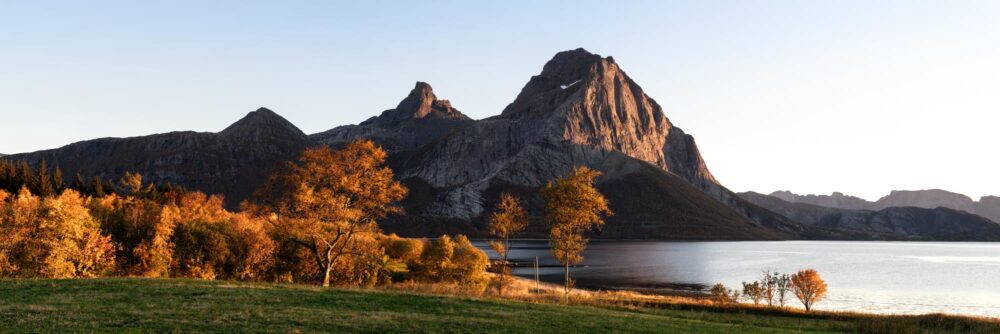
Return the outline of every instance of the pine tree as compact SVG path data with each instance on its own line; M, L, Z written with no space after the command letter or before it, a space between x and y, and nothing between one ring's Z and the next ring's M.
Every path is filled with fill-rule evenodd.
M73 182L70 184L69 188L73 189L81 193L88 194L89 194L93 195L85 189L87 188L86 183L83 178L79 173L77 173L74 178Z
M64 184L63 175L61 170L57 165L53 173L52 179L52 183L54 188L56 192L61 193L64 188Z
M100 176L94 176L92 180L92 191L94 196L97 197L104 197L106 194L104 187L104 183L101 179Z
M44 159L39 163L37 173L35 189L39 196L43 198L52 196L55 194L55 190L51 180L51 176L49 174L47 165Z
M34 190L32 188L34 184L34 174L30 166L27 162L22 160L19 165L16 173L14 185L18 190L23 187L29 188L29 190Z

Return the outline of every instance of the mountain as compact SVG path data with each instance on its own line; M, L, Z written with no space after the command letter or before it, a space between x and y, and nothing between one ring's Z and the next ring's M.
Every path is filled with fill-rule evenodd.
M897 240L979 241L1000 241L1000 225L978 215L943 207L934 208L904 207L890 207L878 210L854 210L827 207L804 203L789 202L777 197L751 192L746 192L739 195L751 202L795 220L813 226L831 229L864 233L866 239Z
M59 166L68 178L77 173L87 176L97 175L107 179L118 179L127 171L141 172L145 180L156 183L169 182L210 193L225 194L228 204L232 206L249 197L255 189L262 185L276 164L296 157L309 143L308 137L295 126L271 110L260 108L218 133L207 133L186 131L127 138L103 138L75 143L56 149L8 156L4 159L26 160L35 165L44 158L50 166Z
M859 197L849 196L839 192L835 192L830 195L798 195L788 191L775 191L769 195L789 202L798 203L804 203L827 207L854 210L865 210L872 209L874 203L869 202Z
M548 181L563 175L575 166L586 165L605 173L598 183L611 201L612 210L620 213L609 219L602 237L681 239L767 239L792 237L807 232L808 228L743 201L719 184L706 167L693 138L668 120L659 105L631 80L611 57L605 58L580 49L557 53L543 68L540 74L532 77L515 99L497 116L477 121L453 132L411 154L399 165L400 176L428 189L419 213L426 216L482 223L497 193L522 189L537 189Z
M415 235L433 235L443 232L482 235L488 212L502 191L521 195L536 214L542 210L537 188L577 166L586 165L605 173L597 182L616 213L595 237L608 238L727 240L773 239L832 236L829 231L805 226L745 201L720 185L708 169L692 136L670 123L659 106L613 60L579 49L557 53L499 115L478 121L465 116L448 101L438 98L429 84L420 82L395 107L356 125L346 125L308 136L268 109L259 109L219 133L179 132L132 138L106 138L72 144L58 149L11 156L36 163L43 159L60 166L66 175L80 174L116 178L126 171L138 171L154 182L171 182L202 191L225 194L230 205L248 197L263 181L276 163L295 157L307 145L327 144L336 146L360 138L372 139L390 151L390 165L412 191L404 204L409 214L386 222L386 230ZM545 226L536 215L530 234L541 235Z
M453 107L448 100L439 100L428 83L417 82L413 90L393 109L383 111L380 116L373 117L360 124L342 126L309 136L312 141L319 144L338 145L362 138L373 140L391 153L415 150L455 130L472 124L474 121Z
M831 195L797 195L787 191L777 191L770 195L789 202L810 204L828 207L855 210L880 210L895 207L914 207L931 209L942 207L977 214L1000 224L1000 197L992 196L984 196L979 201L975 201L965 195L938 189L907 191L894 191L874 202L851 196L847 196L836 192Z

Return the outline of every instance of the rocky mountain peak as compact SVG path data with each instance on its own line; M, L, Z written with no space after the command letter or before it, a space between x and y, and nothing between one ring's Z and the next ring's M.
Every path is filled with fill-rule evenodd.
M257 138L282 138L300 140L304 141L307 137L303 132L290 122L270 109L262 107L249 113L244 117L223 130L219 134L229 137L239 137L244 139Z
M453 107L449 100L439 100L434 93L432 88L428 83L422 82L417 82L415 86L405 98L399 103L395 109L386 110L380 115L362 123L361 125L365 125L372 124L380 126L393 126L407 120L432 119L461 120L472 120Z
M577 79L581 76L589 73L593 66L604 62L610 64L614 63L612 58L603 58L599 55L591 53L582 48L560 52L544 65L543 70L540 76L551 78L572 79Z
M614 59L591 53L581 48L558 53L544 65L541 73L531 78L512 103L505 108L501 117L511 119L531 118L530 123L540 124L544 128L532 131L550 141L564 141L603 152L621 152L631 157L651 163L667 171L680 175L696 186L713 194L721 194L722 189L707 168L692 137L670 123L659 104L646 94L619 66Z

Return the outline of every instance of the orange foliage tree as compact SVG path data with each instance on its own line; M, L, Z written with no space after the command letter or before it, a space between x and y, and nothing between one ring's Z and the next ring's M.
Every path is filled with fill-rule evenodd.
M827 290L827 286L815 269L805 269L796 273L791 276L791 285L793 293L803 304L807 311L811 310L812 306L826 296Z
M510 249L510 239L525 229L528 223L527 219L527 215L517 198L509 194L505 193L500 196L500 201L490 218L490 224L488 228L489 233L496 238L488 244L499 256L499 262L501 266L497 283L497 295L502 297L504 287L507 283L507 276L509 273L508 257Z
M565 278L564 292L567 299L572 282L569 273L569 266L577 264L583 259L582 254L588 241L583 234L591 229L603 226L605 216L610 216L612 213L605 198L593 185L595 179L601 175L599 172L586 167L579 167L572 170L568 175L553 182L549 182L540 192L546 203L546 220L550 228L550 247L555 259L563 264Z
M9 195L0 194L4 199L0 201L0 232L4 237L4 241L0 242L0 274L7 276L31 277L36 276L55 278L94 277L111 268L114 262L114 250L109 237L101 234L98 222L91 216L86 207L86 200L73 190L66 190L61 195L44 198L35 197L26 188L22 188L16 199L8 200Z
M348 144L342 149L335 151L325 146L306 149L297 161L288 164L285 169L274 176L257 194L263 207L272 213L270 218L282 235L309 250L314 257L322 279L322 286L329 286L331 274L338 259L346 255L365 256L356 247L355 239L359 234L378 233L377 220L402 210L392 204L403 199L407 192L406 188L394 179L392 170L385 166L387 153L371 141L360 140Z

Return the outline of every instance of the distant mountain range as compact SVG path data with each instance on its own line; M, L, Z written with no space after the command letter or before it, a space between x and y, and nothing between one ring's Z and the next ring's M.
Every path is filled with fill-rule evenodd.
M903 191L894 191L874 202L836 192L830 195L799 195L786 191L776 191L770 195L789 202L810 204L834 208L857 210L880 210L896 207L913 207L933 209L943 207L975 214L985 217L995 222L1000 222L1000 197L994 196L985 196L976 201L965 195L938 189L929 190Z
M526 237L544 236L544 226L540 218L543 206L536 189L576 166L585 165L605 173L597 182L615 213L595 238L694 240L853 239L887 238L851 224L817 224L812 221L799 221L736 195L718 182L707 167L693 138L668 120L659 106L612 59L578 49L557 53L498 116L473 121L444 99L438 99L430 85L419 81L397 106L356 125L340 126L308 136L273 111L261 107L219 133L176 132L131 138L104 138L71 144L57 149L14 155L5 158L39 163L42 159L61 167L65 175L81 174L117 178L127 171L137 171L154 182L170 182L206 192L224 194L230 207L247 198L261 185L276 164L293 158L307 146L323 144L337 146L356 139L371 139L390 151L390 166L411 191L404 203L407 213L382 223L385 230L411 236L430 236L456 232L482 237L487 215L503 191L521 196L535 216ZM922 235L922 239L951 238L946 234Z
M930 240L953 241L993 241L1000 240L1000 224L978 215L945 207L925 208L910 206L888 207L876 210L835 208L800 202L791 202L773 195L766 195L753 192L739 193L745 199L796 221L813 226L831 229L853 231L865 234L863 238L882 240Z

